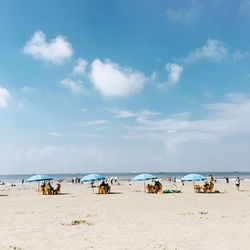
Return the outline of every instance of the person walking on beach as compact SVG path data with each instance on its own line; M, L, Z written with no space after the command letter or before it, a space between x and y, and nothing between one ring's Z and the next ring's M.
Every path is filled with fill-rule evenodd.
M235 183L237 191L241 190L240 189L240 179L238 176L235 181Z

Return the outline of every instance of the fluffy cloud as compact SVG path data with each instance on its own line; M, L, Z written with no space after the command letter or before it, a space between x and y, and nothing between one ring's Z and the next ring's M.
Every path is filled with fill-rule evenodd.
M145 78L144 74L137 71L133 71L132 69L128 68L123 68L118 65L113 63L109 61L103 62L98 59L96 59L92 62L91 67L90 78L93 84L98 91L103 95L109 97L125 97L139 92L143 89L146 82L146 78Z
M141 116L136 119L136 125L129 128L130 131L129 136L136 138L147 138L149 139L163 142L168 150L173 150L186 143L202 143L209 144L218 142L226 137L238 134L250 134L250 121L249 117L250 109L250 97L236 93L226 95L227 102L209 104L205 106L206 118L197 120L190 120L190 113L185 113L177 114L161 119L154 119Z
M8 90L2 87L0 87L0 108L4 108L8 106L8 102L10 98L10 94Z
M48 134L54 137L63 137L65 136L61 133L50 131L52 132L48 132Z
M68 88L73 94L85 94L87 92L82 84L82 81L75 81L69 78L65 78L65 79L61 81L61 84Z
M174 85L177 84L180 79L183 69L182 67L177 64L173 63L168 63L165 68L168 72L168 82Z
M25 86L20 90L24 93L27 94L31 94L39 91L35 88L29 86Z
M137 118L141 117L145 117L159 115L160 113L148 110L145 110L137 112L132 111L128 110L116 109L110 109L109 112L110 112L117 118L124 118L139 117Z
M97 126L108 125L109 123L109 121L105 120L101 120L101 119L99 120L94 120L86 121L81 123L82 126Z
M85 75L86 71L86 70L88 63L86 60L79 58L77 61L77 62L74 68L73 69L73 74L76 75Z
M46 37L44 33L41 31L36 31L31 38L24 47L23 50L24 53L31 56L35 59L37 59L41 60L55 64L59 64L63 62L65 59L69 59L72 55L73 54L73 50L71 44L68 42L66 38L62 36L58 36L49 42L46 41Z
M205 59L215 62L221 62L228 54L227 48L218 40L214 39L208 39L206 43L203 47L199 48L198 48L193 52L189 54L185 60L188 63L194 63L200 60Z

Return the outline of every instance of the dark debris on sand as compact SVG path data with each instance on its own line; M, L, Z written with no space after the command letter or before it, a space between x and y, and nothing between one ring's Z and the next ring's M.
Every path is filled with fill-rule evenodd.
M93 223L83 219L84 220L74 220L70 223L62 223L62 225L70 226L81 225L82 224L90 226L94 224Z

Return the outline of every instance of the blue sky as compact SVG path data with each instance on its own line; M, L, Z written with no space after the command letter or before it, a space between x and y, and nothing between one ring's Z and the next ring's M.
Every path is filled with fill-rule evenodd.
M31 173L141 171L198 171L249 170L250 130L250 4L250 0L234 1L227 0L207 1L78 1L26 1L1 0L0 8L0 173Z

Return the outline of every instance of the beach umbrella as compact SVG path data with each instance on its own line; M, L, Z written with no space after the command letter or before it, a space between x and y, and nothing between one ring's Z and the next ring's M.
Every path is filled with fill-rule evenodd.
M157 177L153 175L144 173L145 174L140 174L132 178L134 179L131 180L136 181L144 181L144 191L146 192L145 182L146 180L157 179Z
M46 175L35 175L31 177L27 180L25 181L28 182L38 182L38 190L39 192L40 181L54 180L53 179L53 178Z
M87 175L80 179L80 181L81 183L86 182L94 182L99 180L103 180L107 178L103 176L98 174L90 174L88 175ZM94 188L92 184L92 190L94 194Z
M80 181L81 183L86 182L93 182L99 180L103 180L107 178L103 176L98 174L90 174L88 175L87 175L80 179Z
M28 182L37 182L49 180L53 180L53 178L46 175L35 175L31 177L27 180L25 181Z
M203 176L199 174L189 174L185 176L180 180L185 181L191 181L193 182L198 181L202 181L206 180L206 177Z
M153 179L157 179L157 177L153 175L149 174L140 174L134 177L133 178L134 181L143 181Z

